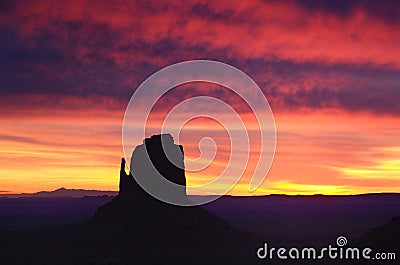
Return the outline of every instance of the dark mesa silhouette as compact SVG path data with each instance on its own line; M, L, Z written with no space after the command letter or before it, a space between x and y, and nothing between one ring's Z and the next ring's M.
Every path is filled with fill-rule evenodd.
M132 153L130 168L130 174L126 174L125 169L125 159L122 158L120 176L120 194L122 195L127 192L131 192L138 189L138 185L147 190L152 188L161 189L165 186L165 182L170 182L178 185L169 185L168 189L160 190L164 192L172 193L173 197L186 199L186 181L184 163L184 154L182 146L174 144L174 138L169 134L161 134L152 136L143 140L143 144L137 146Z

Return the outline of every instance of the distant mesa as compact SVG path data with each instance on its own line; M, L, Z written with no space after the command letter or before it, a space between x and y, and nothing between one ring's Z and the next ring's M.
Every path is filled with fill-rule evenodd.
M74 198L93 197L104 196L113 197L117 195L117 192L113 191L90 190L78 189L68 189L63 187L52 191L42 191L34 193L7 194L0 194L0 198L4 197L9 198Z

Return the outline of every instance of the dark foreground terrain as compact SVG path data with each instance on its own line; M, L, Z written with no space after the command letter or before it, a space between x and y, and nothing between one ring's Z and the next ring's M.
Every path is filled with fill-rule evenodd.
M380 249L399 252L399 238L393 241L393 237L398 236L400 223L390 220L400 212L400 194L371 194L352 196L293 196L273 195L261 197L223 197L216 201L204 206L200 213L195 213L191 222L193 213L188 212L169 214L165 212L151 218L162 219L163 227L156 228L147 224L149 221L142 217L142 222L132 221L132 216L117 224L106 224L93 224L92 218L97 208L111 201L115 197L105 196L75 198L65 197L50 197L0 198L0 245L1 249L0 264L158 264L162 263L175 264L214 264L228 261L232 264L275 264L270 260L258 260L255 254L257 248L267 241L271 247L310 246L318 247L333 244L340 234L356 244L380 247ZM337 264L332 261L319 262L309 261L301 264ZM395 261L370 262L365 264L399 264ZM214 215L208 216L204 209ZM134 214L133 219L141 218Z

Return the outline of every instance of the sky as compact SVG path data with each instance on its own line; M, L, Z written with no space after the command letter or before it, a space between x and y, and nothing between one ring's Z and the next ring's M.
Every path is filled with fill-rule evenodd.
M400 5L398 1L310 1L94 1L50 1L0 1L0 193L31 192L56 189L60 187L111 190L118 190L119 163L123 155L121 133L125 109L136 88L156 71L178 62L200 59L220 61L241 69L257 83L268 100L276 121L277 141L275 158L270 171L262 185L254 193L249 193L248 185L258 152L250 152L249 165L237 186L230 191L230 195L299 194L354 194L376 192L400 192ZM198 144L202 137L213 136L218 148L214 161L202 172L187 172L188 184L197 185L219 174L226 165L230 146L224 127L209 119L199 118L188 122L179 143L183 144L187 160L199 157ZM258 129L251 126L255 119L241 100L222 87L205 83L179 86L161 100L150 117L159 121L167 111L182 100L198 95L209 95L225 101L244 117L251 135ZM257 147L257 139L251 143Z

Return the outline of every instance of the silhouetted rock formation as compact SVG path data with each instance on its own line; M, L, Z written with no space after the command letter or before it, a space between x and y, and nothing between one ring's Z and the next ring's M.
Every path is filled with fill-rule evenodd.
M174 144L174 140L170 134L162 134L160 135L154 135L144 140L142 145L137 146L132 154L131 167L133 169L132 174L137 177L141 177L150 178L149 174L155 173L150 170L151 166L146 159L146 152L148 154L152 164L161 175L168 180L183 187L179 192L186 197L186 180L184 166L184 153L182 145L178 145Z
M143 144L138 146L133 153L131 161L131 170L135 177L125 172L125 159L121 160L120 181L120 190L118 196L108 203L98 208L93 218L89 220L79 233L79 239L74 244L75 248L93 251L96 255L104 250L110 253L118 251L118 255L129 256L135 260L135 264L143 262L147 264L163 262L167 258L175 264L187 264L189 259L194 264L202 264L212 262L220 262L230 260L230 263L238 262L238 257L248 259L250 254L251 258L256 245L253 236L231 227L228 223L198 206L176 206L162 202L148 194L135 180L135 178L150 178L154 177L151 165L143 158L147 149L149 156L157 171L170 181L183 186L175 190L178 195L188 200L185 189L186 181L183 160L183 146L175 145L170 135L158 135L144 140ZM234 253L234 257L226 257L222 252ZM160 142L163 141L164 152ZM171 158L174 163L167 161Z
M120 177L120 194L124 196L126 194L139 192L140 188L132 176L141 183L142 187L163 187L165 180L179 185L180 186L172 185L167 189L161 190L164 194L168 192L170 197L176 198L177 201L184 201L187 199L186 194L186 182L184 166L184 155L182 146L174 144L174 140L170 134L164 134L160 135L154 135L150 138L146 138L141 145L137 146L133 152L130 165L131 171L129 175L125 173L125 161L122 159Z
M120 174L119 191L119 195L129 194L130 193L134 192L135 188L135 182L132 176L127 174L126 174L125 170L126 162L124 158L122 158L121 161Z
M226 222L217 217L200 207L185 207L175 206L162 202L148 194L135 180L132 175L125 172L125 160L122 158L120 173L120 190L118 196L108 203L98 209L91 223L99 225L104 224L110 225L117 224L139 225L141 228L154 226L161 227L191 227L192 230L198 230L206 227L215 226L222 228L228 228L229 226ZM155 135L144 140L142 145L137 146L132 154L131 165L131 172L138 178L144 181L150 180L149 184L155 176L153 165L158 172L168 180L182 186L175 190L176 194L188 200L185 189L186 185L186 181L183 160L184 158L182 146L174 144L172 136L168 134L162 135ZM151 160L152 166L146 158L147 153ZM171 159L173 163L168 160Z

